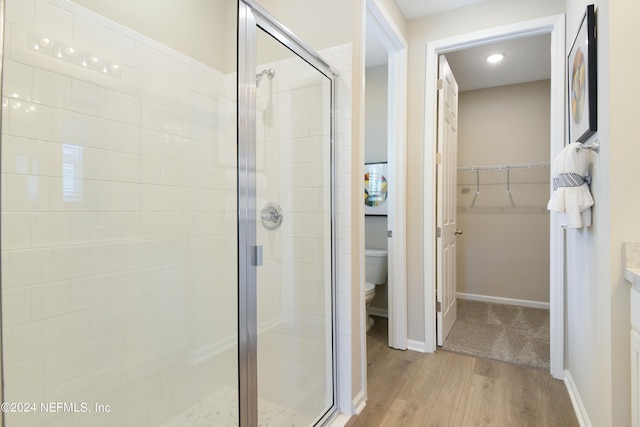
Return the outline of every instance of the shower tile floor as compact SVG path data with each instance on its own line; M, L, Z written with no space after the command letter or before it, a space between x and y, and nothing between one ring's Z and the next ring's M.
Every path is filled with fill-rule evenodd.
M238 411L238 401L237 390L228 388L219 391L196 404L181 414L161 426L164 427L210 427L239 426ZM258 426L263 427L299 427L312 425L313 419L286 408L258 399Z

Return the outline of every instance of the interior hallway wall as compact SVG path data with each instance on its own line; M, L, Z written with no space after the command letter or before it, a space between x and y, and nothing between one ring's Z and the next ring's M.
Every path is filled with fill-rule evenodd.
M533 182L546 177L546 181L529 184L520 183L524 175L520 169L512 172L513 183L510 190L515 201L512 208L506 189L506 174L501 174L500 184L494 186L488 181L489 174L481 174L479 195L475 196L476 184L458 185L458 227L465 233L458 237L457 278L457 292L469 294L549 303L549 214L546 209L549 187L549 168L526 175ZM458 167L509 165L549 162L550 108L550 80L539 81L463 92L459 96L459 108ZM464 178L471 177L466 172Z
M600 154L591 154L590 172L592 177L591 191L595 200L592 228L567 231L567 306L566 367L573 379L591 425L598 426L630 426L629 285L623 278L622 246L625 241L640 242L640 204L636 174L640 148L637 143L636 118L633 100L640 96L640 84L634 76L640 62L638 55L629 55L640 35L636 21L640 13L640 4L633 0L608 1L567 0L567 51L570 47L588 3L595 3L596 10L598 62L598 131L589 141L599 140L601 144Z
M407 273L408 331L409 339L424 343L426 335L424 317L424 294L425 276L430 277L432 272L424 271L424 214L423 210L424 176L432 172L434 165L424 165L424 132L425 54L426 42L527 20L564 13L564 0L544 0L533 2L526 0L489 0L473 5L410 21L408 25L409 59L409 69L408 84L410 88L408 102L407 190L413 196L407 198L407 229L412 231L407 234Z

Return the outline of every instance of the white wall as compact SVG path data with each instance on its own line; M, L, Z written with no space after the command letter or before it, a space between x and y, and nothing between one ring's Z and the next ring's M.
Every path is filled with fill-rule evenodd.
M547 208L550 168L540 169L512 169L510 177L510 190L513 206L507 192L506 172L482 172L480 180L480 194L476 195L475 173L458 173L458 228L465 232L458 238L457 291L463 293L549 303L549 214ZM541 81L463 92L459 96L459 108L458 167L510 165L533 163L549 163L550 107L550 81Z
M423 288L425 274L423 264L423 240L424 218L422 197L423 191L424 174L431 173L432 165L423 165L424 153L423 146L424 140L425 49L428 41L435 40L526 20L564 13L564 0L548 0L533 2L522 0L489 0L469 6L408 22L409 58L409 73L408 130L407 171L407 193L414 196L407 198L407 229L412 231L407 236L408 329L409 339L424 343L425 336L424 323L424 297Z
M640 148L636 142L632 99L640 95L640 88L631 71L640 65L637 55L626 54L640 36L640 30L635 22L640 12L640 6L637 2L626 0L620 2L567 0L567 50L572 42L587 4L595 2L598 28L598 132L591 138L600 140L602 147L599 154L593 154L590 171L593 178L591 189L595 202L593 210L593 227L585 230L575 230L567 233L567 369L573 378L591 424L595 426L618 426L630 424L629 312L628 287L622 276L622 242L640 240L640 203L634 171L640 154Z

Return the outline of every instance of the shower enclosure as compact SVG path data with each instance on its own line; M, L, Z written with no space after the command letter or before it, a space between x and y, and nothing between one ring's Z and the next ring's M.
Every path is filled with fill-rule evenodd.
M315 425L327 421L335 409L335 261L333 150L334 72L326 63L253 1L177 1L4 0L2 83L1 198L2 397L4 426L90 425L99 426Z

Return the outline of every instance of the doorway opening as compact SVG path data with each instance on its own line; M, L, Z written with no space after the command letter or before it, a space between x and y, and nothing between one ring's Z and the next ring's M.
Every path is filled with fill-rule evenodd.
M388 318L387 343L390 347L403 350L408 348L407 331L405 239L405 179L407 72L407 44L384 8L374 0L367 0L366 5L366 59L365 98L365 122L372 125L366 125L365 152L365 162L385 169L386 177L386 206L381 215L367 215L365 219L365 248L386 251L387 261L387 283L377 283L374 291L377 295L372 304L372 314ZM364 253L361 260L366 265ZM363 341L367 340L363 330ZM376 102L370 103L372 96Z
M457 315L451 329L438 338L438 344L444 349L482 357L549 369L549 212L546 208L550 183L549 145L550 125L550 34L546 33L459 50L441 55L448 63L458 84L456 161L453 169L457 183L453 187L456 210L456 228L462 234L455 236L456 251L454 295ZM503 59L498 63L489 62L488 57L501 54Z
M563 147L564 132L564 15L550 17L514 24L432 42L427 45L427 65L426 80L433 83L426 86L425 125L425 165L436 164L437 136L435 131L437 114L436 109L438 71L437 67L439 55L460 50L507 40L511 40L543 34L549 34L551 39L551 49L550 104L549 159ZM563 319L564 297L563 293L564 273L560 255L563 249L562 236L556 217L551 215L549 223L549 282L550 332L550 371L555 378L562 378L563 370L564 323ZM436 270L438 266L436 258L436 214L433 208L436 203L436 172L434 167L433 173L425 174L425 276L425 343L428 351L435 351L437 342L436 325Z

